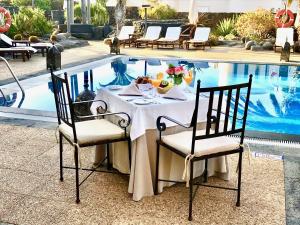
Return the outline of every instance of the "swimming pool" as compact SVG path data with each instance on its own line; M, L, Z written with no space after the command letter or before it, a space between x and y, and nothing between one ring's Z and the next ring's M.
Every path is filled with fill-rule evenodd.
M249 110L247 122L247 130L259 131L286 134L300 134L300 73L300 67L295 66L231 63L210 62L189 60L173 59L143 59L123 57L119 57L101 64L93 63L93 65L69 72L71 95L74 100L83 89L84 78L89 80L89 89L95 91L100 88L111 85L127 85L138 76L147 75L154 78L158 72L164 72L170 63L177 65L183 65L194 73L194 78L190 86L195 88L196 84L196 80L200 79L202 87L233 84L237 83L246 82L249 74L254 74L253 85L249 106ZM9 96L7 102L0 98L0 104L12 107L20 107L24 109L34 109L46 111L55 111L55 106L52 85L50 78L42 84L33 87L25 89L26 95L24 101L21 101L21 93L17 92Z

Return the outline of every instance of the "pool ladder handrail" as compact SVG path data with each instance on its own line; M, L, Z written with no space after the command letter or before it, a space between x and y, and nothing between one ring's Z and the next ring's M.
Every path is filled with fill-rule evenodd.
M20 107L20 104L22 104L23 101L25 96L25 92L18 79L10 66L7 60L4 58L0 56L0 61L4 61L11 74L19 87L22 93L22 99L20 103L18 107ZM5 100L5 96L1 88L0 87L0 92L3 96Z

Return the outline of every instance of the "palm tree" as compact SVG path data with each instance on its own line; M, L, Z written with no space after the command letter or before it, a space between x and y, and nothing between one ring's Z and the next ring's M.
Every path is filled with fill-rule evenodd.
M115 17L117 28L117 33L119 33L119 31L123 25L125 21L126 9L126 0L118 0L115 8Z

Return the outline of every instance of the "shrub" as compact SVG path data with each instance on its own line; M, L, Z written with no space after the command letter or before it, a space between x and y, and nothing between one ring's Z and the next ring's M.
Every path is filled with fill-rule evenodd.
M36 36L30 36L28 40L33 43L35 43L39 42L39 38Z
M232 33L228 34L225 36L224 37L225 40L233 40L237 37L233 34Z
M268 37L268 33L275 27L274 16L270 11L263 9L259 9L255 11L243 14L242 15L238 17L236 25L236 30L239 35L243 37L247 37L254 40L258 41Z
M33 8L29 8L21 7L19 13L14 15L13 20L13 24L15 27L18 33L20 33L24 36L28 36L32 35L37 36L42 36L46 34L49 34L52 30L52 25L46 18L43 10L37 8L31 9Z
M213 46L217 46L219 41L218 37L216 35L212 34L209 36L210 45L211 44Z
M45 10L50 10L51 8L51 0L34 0L34 4L36 8L37 7L41 9L47 11ZM32 0L14 0L12 1L13 5L15 5L19 7L28 6L32 6Z
M16 26L15 28L14 24L11 24L10 28L9 29L6 33L6 36L7 34L10 38L14 38L14 37L17 33Z
M76 4L75 6L74 4L74 18L80 18L81 21L82 16L81 9L81 5L80 4Z
M217 25L215 32L215 34L221 36L225 36L229 34L234 34L236 33L235 28L236 19L234 18L224 18L224 19L220 21Z
M162 20L167 19L175 19L177 15L176 10L172 8L168 5L167 4L157 3L155 6L147 10L147 17L150 19ZM139 14L143 20L145 17L145 10L142 8L139 9Z
M62 10L63 9L64 1L65 0L52 0L51 3L51 9L54 10Z
M15 35L14 36L14 40L22 40L22 38L23 38L21 34L17 34Z

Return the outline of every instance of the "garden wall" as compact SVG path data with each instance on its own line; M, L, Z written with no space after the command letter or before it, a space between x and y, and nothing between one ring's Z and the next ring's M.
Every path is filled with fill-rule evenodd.
M225 18L233 18L231 17L241 14L239 13L204 13L204 15L205 15L204 18L208 18L204 20L206 21L198 21L202 24L206 26L213 27L211 28L216 27L216 26L219 22L220 21ZM127 24L130 24L130 21L135 20L141 20L141 19L138 13L138 7L128 7L126 11L126 14ZM107 7L110 18L109 24L114 26L115 25L114 12L115 7ZM177 14L177 18L180 19L187 19L188 17L188 13L186 12L178 12ZM199 15L202 14L203 14L203 13L199 13Z

